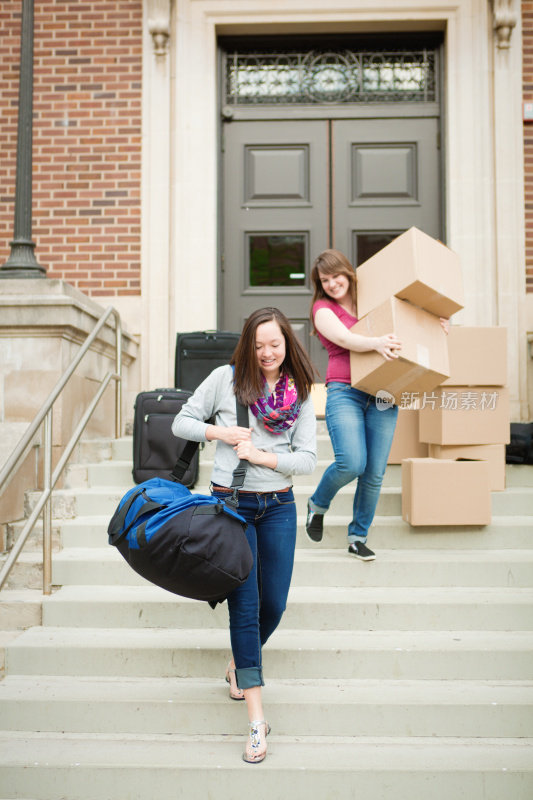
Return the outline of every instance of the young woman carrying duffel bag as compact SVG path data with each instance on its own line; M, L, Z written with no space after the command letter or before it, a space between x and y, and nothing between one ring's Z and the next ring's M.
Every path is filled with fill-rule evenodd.
M276 629L285 610L293 567L297 524L296 506L292 488L293 476L313 473L316 463L316 420L310 392L314 376L313 366L298 340L287 317L278 309L270 307L251 312L244 324L242 333L229 365L218 367L200 384L175 418L172 428L174 435L187 440L217 442L211 476L211 492L220 503L232 496L232 475L240 459L246 460L248 467L239 495L239 512L247 521L246 536L254 556L254 565L246 582L227 595L232 658L226 670L230 699L246 701L249 721L249 733L243 756L246 762L256 764L264 760L267 751L266 738L270 728L264 717L262 702L262 648ZM249 421L241 424L235 413L236 399L250 409Z

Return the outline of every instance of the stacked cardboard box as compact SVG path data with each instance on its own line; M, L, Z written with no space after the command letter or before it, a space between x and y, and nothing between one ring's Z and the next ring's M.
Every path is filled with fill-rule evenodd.
M402 516L413 525L486 525L490 520L491 490L504 489L505 444L509 439L509 397L506 387L505 330L498 328L451 328L448 338L443 332L438 317L448 318L463 306L463 298L460 266L458 256L441 243L412 227L358 268L358 322L351 330L369 337L393 333L403 342L399 357L389 362L375 352L351 354L352 385L378 398L383 391L400 406L398 424L388 463L402 463Z
M487 461L456 461L447 459L413 458L402 461L402 518L414 526L425 525L485 525L491 522L491 497L489 483L489 467Z
M463 289L459 256L440 242L413 226L357 268L358 288L358 316L363 317L392 296L405 300L437 316L449 318L463 307Z
M446 337L439 322L439 317L448 317L462 307L463 291L459 260L456 254L440 242L415 228L411 228L357 268L358 286L358 321L351 331L367 336L378 337L394 332L403 344L398 359L388 360L376 352L351 353L352 386L373 395L381 391L389 393L399 405L402 393L431 391L450 375Z
M468 327L454 326L449 331L450 376L435 393L437 400L428 402L421 410L419 418L419 435L421 441L428 443L430 457L449 459L485 459L490 464L491 490L503 490L505 486L505 444L509 442L510 428L509 392L505 385L507 381L507 329L499 327Z
M365 316L353 326L352 331L368 337L379 337L393 332L403 344L398 358L387 360L376 351L358 353L352 351L350 356L352 385L359 389L372 395L377 395L380 390L389 392L398 404L402 393L431 391L449 376L449 363L446 337L438 317L399 298L393 296Z
M482 460L487 462L489 466L489 483L491 491L503 491L505 487L505 444L459 445L458 446L420 443L420 447L427 447L429 456L436 459L467 460Z
M505 445L510 439L509 393L505 386L507 370L506 355L506 329L495 327L453 327L449 331L450 376L438 389L423 398L419 413L419 440L429 446L429 458L405 461L402 465L402 517L413 525L455 524L460 525L483 525L490 522L490 492L505 489ZM423 489L432 495L433 499L429 505ZM440 507L449 503L447 512Z
M416 401L412 407L400 407L397 420L394 436L391 448L388 458L388 464L401 464L404 459L411 458L427 458L429 454L429 444L420 441L419 436L419 405Z

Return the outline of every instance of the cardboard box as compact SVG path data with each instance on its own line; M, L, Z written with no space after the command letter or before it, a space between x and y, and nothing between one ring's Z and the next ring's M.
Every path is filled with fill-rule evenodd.
M327 395L325 383L316 383L311 388L311 396L314 407L316 417L321 418L325 418L325 407Z
M489 466L487 461L462 461L433 459L407 459L402 462L402 518L413 526L428 525L432 526L441 525L488 525L491 521L491 497L489 481Z
M442 445L428 444L429 457L440 459L465 460L484 460L488 462L489 466L489 481L491 491L503 491L505 487L506 455L506 449L504 444L473 445Z
M507 444L510 440L510 405L508 388L499 386L446 386L422 398L419 419L419 440L431 444L452 445Z
M455 253L443 244L414 227L402 234L357 268L358 290L358 316L362 317L370 312L392 295L408 301L438 316L448 318L464 306L464 293L459 258Z
M451 326L449 331L448 342L450 365L450 377L442 383L445 385L464 386L503 386L507 384L507 329L503 327L479 327Z
M449 374L447 338L437 317L405 301L391 296L378 307L361 319L350 329L354 332L366 336L378 337L390 333L396 334L403 344L398 359L388 360L375 351L350 353L351 385L374 396L381 390L391 393L398 405L403 392L428 392L438 386Z
M387 464L401 464L402 460L409 458L424 458L428 456L428 444L419 442L419 432L418 409L403 408L399 408L398 417L394 436Z

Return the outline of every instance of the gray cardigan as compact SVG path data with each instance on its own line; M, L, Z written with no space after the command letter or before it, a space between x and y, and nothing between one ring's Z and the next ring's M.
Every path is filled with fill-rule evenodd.
M309 396L303 404L296 422L288 429L277 435L266 430L261 422L249 410L249 425L252 429L252 443L259 449L276 454L278 459L277 468L273 469L249 463L243 489L255 491L276 491L292 485L292 474L311 474L316 466L316 419L312 402ZM217 368L203 381L173 421L172 432L175 436L200 442L205 441L208 424L204 421L214 416L217 425L236 426L236 402L233 387L233 369L228 365ZM211 479L214 484L230 487L233 471L239 462L232 446L218 440Z

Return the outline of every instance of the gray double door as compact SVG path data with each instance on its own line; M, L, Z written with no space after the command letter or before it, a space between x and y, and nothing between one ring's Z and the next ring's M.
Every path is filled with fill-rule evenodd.
M327 357L316 337L311 335L309 315L312 292L310 274L313 261L322 250L333 247L345 253L355 266L365 260L397 235L413 225L436 237L441 235L440 195L439 120L435 117L393 118L380 119L290 120L232 121L224 123L223 144L222 248L220 290L221 328L238 331L251 311L264 306L277 306L285 313L324 378Z

